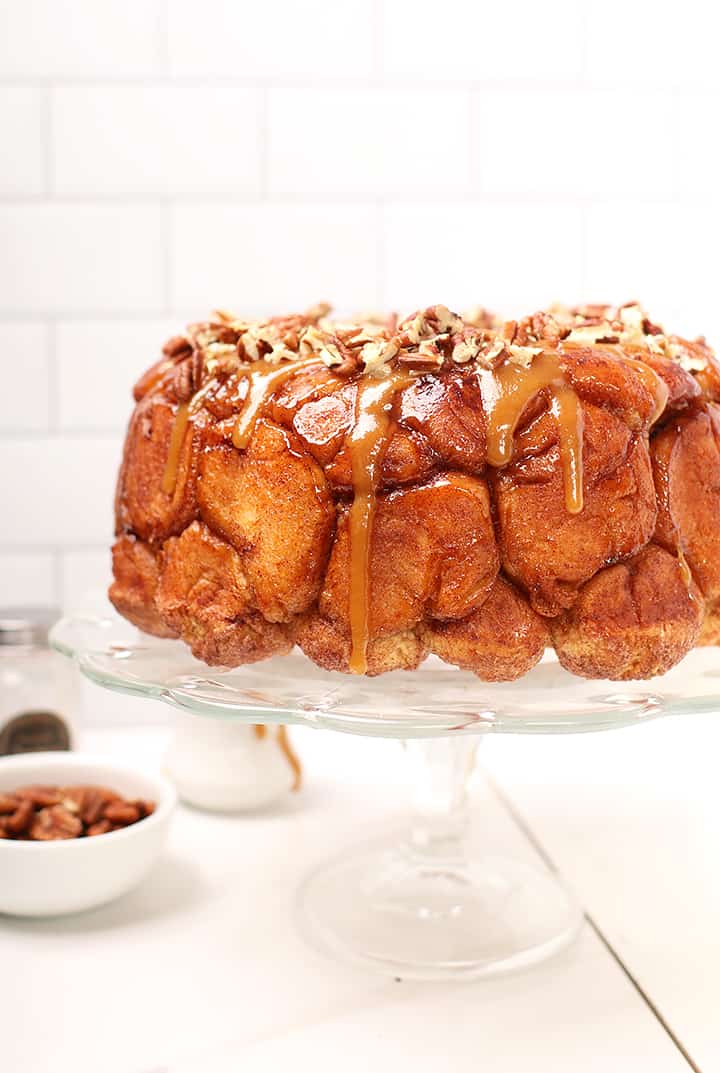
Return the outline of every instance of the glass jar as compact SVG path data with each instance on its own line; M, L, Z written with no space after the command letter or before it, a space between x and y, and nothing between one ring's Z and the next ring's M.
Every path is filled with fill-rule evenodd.
M60 615L56 608L0 608L0 756L25 752L67 750L73 747L80 703L78 674L73 662L52 650L48 643L48 630Z

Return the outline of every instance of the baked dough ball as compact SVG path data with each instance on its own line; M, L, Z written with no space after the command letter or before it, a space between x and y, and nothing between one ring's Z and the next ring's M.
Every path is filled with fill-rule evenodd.
M375 674L391 669L415 667L424 657L428 648L414 630L427 614L444 619L461 618L483 603L498 574L499 564L491 515L490 499L486 482L468 475L442 474L429 484L395 492L378 498L370 536L368 574L368 673ZM322 666L334 670L348 670L351 650L350 609L351 583L349 509L345 508L339 516L335 542L317 608L297 622L293 636L305 653Z
M522 676L538 663L549 641L547 622L532 609L527 599L508 581L498 577L480 608L459 620L442 621L435 619L427 620L420 629L420 635L430 651L445 661L471 671L486 681L510 681Z
M581 586L608 562L632 555L649 541L656 524L656 503L646 433L630 431L626 423L612 412L589 403L583 407L584 421L583 441L584 501L582 512L573 515L567 510L565 485L554 418L545 411L516 437L516 451L511 465L495 473L494 480L502 564L507 575L527 590L532 606L542 615L553 616L572 605Z
M672 552L682 552L704 597L713 602L720 597L720 408L712 403L693 413L673 419L653 437L652 456L659 511L655 540Z
M164 618L189 646L196 657L208 664L233 666L256 661L278 653L287 653L292 646L286 627L266 620L255 608L252 591L241 557L235 549L199 522L194 522L178 537L169 539L165 544L156 604Z
M703 619L703 603L699 590L678 558L652 543L627 562L603 569L585 584L572 608L551 622L552 637L559 660L566 669L583 677L619 680L644 679L663 674L681 659L697 643Z
M108 593L109 598L120 614L146 633L161 637L177 637L177 632L162 616L157 607L156 600L159 577L159 567L157 553L149 546L134 536L122 536L112 548L112 558L114 579Z
M230 444L208 449L202 459L198 489L200 511L204 521L227 540L241 555L258 609L270 622L287 622L292 616L305 610L317 597L325 570L334 531L336 511L321 467L295 443L288 432L265 421L259 421L247 451L239 452Z

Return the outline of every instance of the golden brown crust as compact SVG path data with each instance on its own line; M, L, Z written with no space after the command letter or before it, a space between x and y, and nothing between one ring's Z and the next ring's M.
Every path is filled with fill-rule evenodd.
M445 661L471 671L485 681L511 681L523 675L539 662L549 641L547 622L533 610L524 596L505 579L498 577L481 607L460 620L450 621L428 620L420 628L420 634L430 651Z
M157 600L159 611L189 646L195 656L208 664L233 666L263 659L271 655L288 652L292 646L285 627L268 621L254 609L252 590L238 553L201 523L193 522L181 535L166 541Z
M559 660L570 672L589 678L606 678L616 680L646 679L664 673L682 658L696 643L701 629L704 606L698 588L685 572L680 561L656 545L651 544L625 563L605 568L587 582L570 610L551 622L550 629Z
M323 669L348 673L352 648L350 631L345 623L328 619L314 611L297 619L292 626L292 636L294 641L311 660ZM367 666L366 674L371 677L395 670L412 670L417 668L427 656L427 647L414 629L406 629L369 639L366 652Z
M655 540L672 552L682 552L704 597L712 602L720 598L720 407L709 402L701 409L671 421L653 437L652 458L659 511Z
M379 497L370 542L368 575L370 580L368 605L369 673L381 673L377 665L383 670L414 667L426 653L426 647L413 630L427 615L445 619L461 618L482 604L500 569L494 538L488 489L484 481L460 474L446 474L425 485ZM350 655L350 542L347 510L340 511L336 537L316 611L310 613L295 627L295 640L311 659L330 669L348 670Z
M284 622L307 609L317 597L325 569L335 526L335 509L322 470L294 444L288 433L265 421L260 421L247 452L240 453L229 444L207 450L202 461L198 494L202 519L240 552L253 589L257 608L269 621Z
M189 423L178 456L177 478L171 496L163 491L162 484L167 465L171 438L177 414L177 405L159 394L151 394L140 401L135 410L128 430L118 482L116 502L117 533L131 531L143 540L156 543L181 532L197 515L196 487L203 437L203 428L201 423Z
M147 633L161 637L178 637L177 632L162 616L156 605L156 600L159 577L159 567L157 556L151 547L134 537L126 535L117 540L112 549L112 558L114 579L108 593L109 598L120 614Z
M502 562L506 574L527 589L534 609L550 617L573 605L579 587L607 563L632 555L652 537L656 519L655 497L646 436L634 434L614 413L588 403L584 408L584 507L580 514L570 514L566 508L564 480L560 462L555 423L545 412L516 438L516 450L511 465L493 474Z
M139 381L117 488L113 599L119 611L149 633L182 637L207 664L237 665L287 650L295 642L320 666L347 672L352 654L349 512L356 491L352 446L367 378L396 377L377 472L368 559L367 674L417 666L430 651L489 680L510 680L534 666L551 632L563 663L577 674L621 678L659 673L683 656L703 625L699 643L720 643L720 386L720 369L706 343L665 335L634 304L539 313L502 326L487 314L463 319L438 306L403 320L365 321L360 326L332 325L322 309L253 325L222 314L169 341L159 362ZM488 450L497 367L525 368L548 354L580 405L584 502L579 513L570 511L553 384L538 389L519 415L508 464ZM234 441L237 418L250 406L252 369L266 367L271 375L292 359L298 368L269 391L246 442ZM678 586L678 550L700 589Z

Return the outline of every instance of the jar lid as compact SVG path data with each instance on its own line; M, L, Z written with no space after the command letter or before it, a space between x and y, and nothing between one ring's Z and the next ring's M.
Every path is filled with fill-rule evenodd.
M49 628L60 618L60 612L56 607L22 607L0 608L0 646L31 645L47 645Z

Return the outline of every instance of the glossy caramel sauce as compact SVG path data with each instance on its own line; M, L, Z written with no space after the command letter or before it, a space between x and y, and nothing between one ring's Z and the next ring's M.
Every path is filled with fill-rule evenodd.
M189 421L190 413L189 403L183 403L178 406L172 429L167 461L161 484L162 491L167 495L173 495L176 487L180 453Z
M294 774L294 779L292 788L293 792L299 790L302 782L302 767L299 759L292 747L289 740L286 726L280 724L276 729L276 734L275 738L276 742L283 753ZM264 740L267 735L267 725L258 724L253 727L256 737L260 740Z
M278 725L276 733L276 740L278 745L284 754L294 774L294 779L292 788L293 792L299 790L302 782L302 768L298 757L290 743L285 725Z
M582 457L583 435L583 413L577 395L566 383L559 356L551 352L543 352L535 357L528 367L507 362L491 372L483 373L481 377L484 404L487 415L487 455L489 466L500 467L507 465L512 459L515 432L524 410L531 400L541 392L548 390L551 402L550 408L557 422L560 456L564 479L566 508L571 513L579 513L583 506L583 476Z
M654 400L654 409L649 422L650 426L654 425L663 413L667 404L669 393L668 387L664 380L657 374L653 368L642 361L631 357L622 351L618 351L617 357L624 363L632 367L634 371Z
M232 442L237 449L242 450L248 446L254 427L269 396L274 389L280 386L297 371L308 366L324 364L315 356L276 364L259 361L239 367L239 375L247 377L249 384L249 391L232 433Z
M189 402L180 404L177 409L172 429L167 461L161 484L162 491L168 495L173 495L176 487L181 449L184 441L186 431L191 417L199 411L206 396L213 386L213 381L209 381L206 385L193 395Z
M694 599L693 588L694 583L691 571L686 559L684 552L680 544L678 532L678 540L677 555L682 579L692 600Z
M353 673L364 674L367 669L367 648L369 633L369 569L370 545L376 502L376 494L391 418L392 399L396 391L409 384L415 379L411 374L393 373L386 380L363 378L359 381L355 407L355 423L348 437L351 460L354 496L349 515L350 571L349 612L351 635L351 651L349 667Z
M232 433L233 445L239 449L245 449L249 442L256 423L270 394L298 370L307 366L321 364L318 358L314 357L287 362L279 365L260 361L239 368L238 373L249 381L249 391ZM178 406L172 430L167 462L161 484L162 492L172 496L176 487L180 455L189 420L200 409L205 397L217 384L213 377L187 402Z

